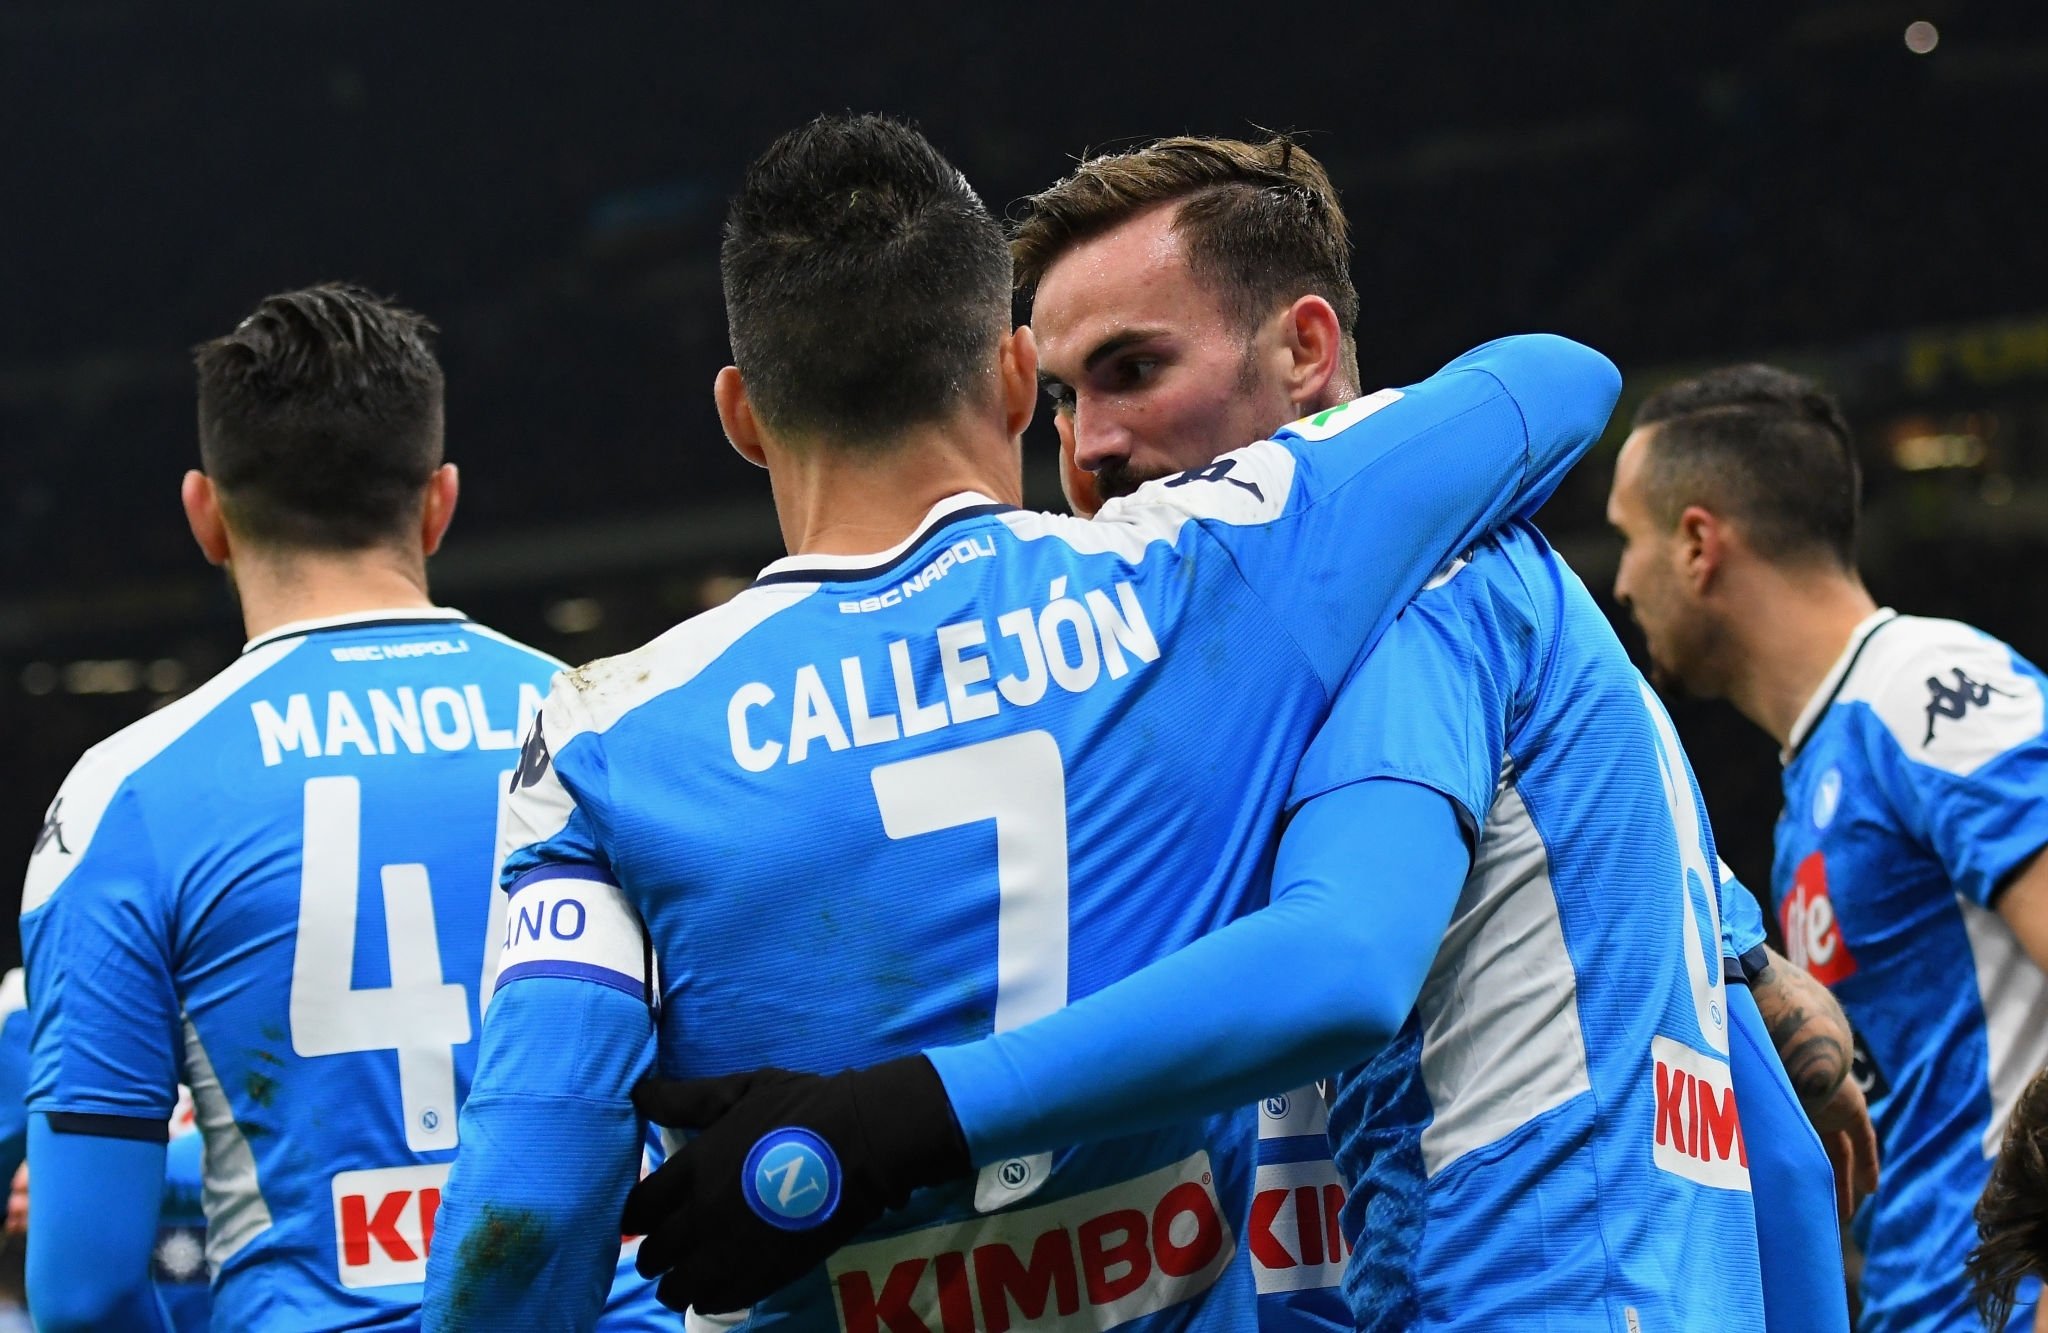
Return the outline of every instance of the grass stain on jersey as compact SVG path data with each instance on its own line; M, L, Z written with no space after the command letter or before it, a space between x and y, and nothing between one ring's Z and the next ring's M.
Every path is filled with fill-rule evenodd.
M507 1209L486 1203L481 1209L481 1222L467 1235L460 1246L455 1286L450 1298L451 1310L460 1311L471 1307L483 1282L507 1268L529 1276L540 1268L547 1234L539 1218L529 1209Z
M269 1108L273 1105L279 1085L276 1079L257 1071L250 1071L245 1082L245 1091L252 1102L264 1108Z

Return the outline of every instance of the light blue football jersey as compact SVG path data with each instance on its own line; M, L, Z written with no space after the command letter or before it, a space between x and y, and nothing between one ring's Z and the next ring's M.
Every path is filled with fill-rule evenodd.
M1755 1212L1730 1072L1717 860L1703 805L1671 724L1583 585L1532 528L1520 524L1483 544L1419 595L1348 683L1298 773L1294 802L1361 780L1393 778L1435 788L1454 801L1474 835L1474 863L1414 1011L1397 1037L1371 1061L1340 1076L1329 1115L1339 1168L1351 1190L1343 1228L1357 1249L1345 1282L1362 1330L1762 1330Z
M493 892L500 797L516 769L519 741L559 663L449 611L377 613L287 626L257 639L219 676L87 752L52 805L25 879L22 925L33 1030L27 1105L61 1131L137 1136L136 1123L168 1120L180 1081L190 1086L204 1142L205 1257L214 1274L216 1326L241 1330L417 1327L423 1271L442 1184L457 1149L457 1110L470 1081L501 896ZM624 1327L678 1327L628 1269L614 1298Z
M1878 1133L1882 1171L1878 1191L1860 1208L1853 1228L1864 1253L1860 1330L1901 1333L1978 1327L1962 1262L1977 1240L1972 1217L2013 1105L2029 1078L2048 1064L2048 981L1994 909L1998 891L2048 843L2048 737L2043 734L2043 674L2002 643L1966 625L1883 611L1861 624L1790 734L1772 888L1789 955L1832 989L1858 1033L1857 1067ZM2032 1328L2032 1300L2013 1316L2012 1329Z
M1264 901L1282 800L1304 746L1358 655L1435 569L1499 518L1531 508L1604 424L1618 382L1604 357L1539 335L1488 344L1421 384L1360 399L1110 505L1092 522L1015 510L969 493L940 503L910 539L874 557L794 557L774 563L748 591L637 651L562 676L541 713L509 812L507 986L528 975L580 977L657 999L658 1064L666 1076L718 1075L769 1064L823 1072L1018 1028L1188 943ZM1018 1328L1242 1331L1255 1327L1256 1286L1246 1252L1258 1110L1251 1107L1133 1137L991 1164L976 1182L927 1192L755 1312L755 1326L862 1333ZM1328 1235L1318 1193L1309 1237L1289 1233L1297 1266Z

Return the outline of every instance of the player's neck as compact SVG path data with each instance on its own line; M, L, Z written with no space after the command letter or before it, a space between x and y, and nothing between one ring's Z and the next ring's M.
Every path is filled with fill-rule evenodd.
M857 450L826 447L770 448L770 473L786 549L793 555L862 555L886 550L911 537L933 506L962 492L977 492L1004 504L1022 504L1021 461L1017 441L1003 438L999 425L957 420L952 423L913 427L884 447Z
M283 625L379 610L433 607L426 585L423 562L391 548L334 554L238 554L229 567L241 608L247 637L253 640Z
M1756 595L1746 600L1747 611L1735 624L1733 649L1736 668L1727 695L1736 708L1785 748L1795 725L1849 643L1856 628L1878 608L1857 574L1835 571L1787 572L1769 568L1758 571Z

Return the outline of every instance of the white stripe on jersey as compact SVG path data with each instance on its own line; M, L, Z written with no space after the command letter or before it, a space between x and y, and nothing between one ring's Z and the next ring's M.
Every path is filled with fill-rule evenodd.
M29 913L47 901L80 862L104 814L125 781L207 717L237 691L303 645L303 637L264 644L248 652L190 694L141 719L86 751L57 794L67 855L49 850L31 857L24 885L20 912Z
M1957 894L1957 901L1972 953L1977 987L1985 1016L1988 1053L1991 1114L1983 1132L1981 1148L1986 1161L1996 1157L2016 1101L2033 1077L2048 1065L2048 976L2033 962L2001 916Z
M202 1167L203 1207L207 1221L206 1256L213 1273L274 1223L261 1192L252 1150L235 1119L235 1114L191 1018L183 1017L185 1047L182 1082L190 1089L198 1131L204 1135L205 1148Z
M1464 1154L1498 1141L1529 1121L1591 1089L1584 1040L1578 1017L1576 979L1563 935L1545 847L1519 792L1505 775L1481 835L1470 872L1417 1007L1423 1034L1421 1068L1434 1117L1421 1135L1425 1171L1432 1178Z

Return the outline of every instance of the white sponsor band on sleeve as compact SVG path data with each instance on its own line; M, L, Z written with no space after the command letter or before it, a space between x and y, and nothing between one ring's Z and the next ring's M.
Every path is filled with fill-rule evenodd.
M586 980L618 989L643 1000L650 998L651 961L642 925L620 889L593 868L546 866L529 873L510 888L496 989L527 977L551 977Z

